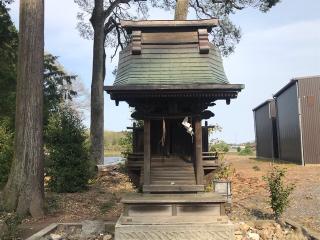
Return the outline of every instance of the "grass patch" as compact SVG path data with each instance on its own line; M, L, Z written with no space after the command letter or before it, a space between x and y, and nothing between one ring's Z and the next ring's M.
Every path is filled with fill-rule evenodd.
M104 156L107 157L121 157L122 156L120 151L105 150L104 152Z
M113 199L109 201L102 204L100 207L101 212L104 214L110 211L115 205L116 204L114 200Z

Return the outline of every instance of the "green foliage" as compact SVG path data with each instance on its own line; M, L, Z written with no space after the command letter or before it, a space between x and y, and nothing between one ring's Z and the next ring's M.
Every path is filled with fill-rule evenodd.
M133 149L132 150L133 136L132 132L126 131L124 137L123 137L120 139L121 153L123 156L123 157L127 158L128 156L128 154L132 153Z
M4 118L9 118L12 130L14 127L15 103L16 89L16 78L17 72L16 68L18 44L18 32L13 23L4 2L0 1L0 6L0 84L0 120ZM49 54L45 54L44 61L44 86L43 84L44 91L44 122L46 123L50 112L55 110L61 102L67 99L71 100L77 93L71 89L72 82L78 76L72 75L68 75L58 61L58 57ZM11 1L7 1L8 4Z
M6 225L8 229L7 230L5 233L1 232L0 231L0 236L1 240L7 240L18 239L19 231L18 227L22 222L23 218L15 213L1 212L0 213L0 220L4 222Z
M4 2L0 2L0 67L0 119L9 119L10 126L13 130L14 126L15 105L16 79L16 64L17 60L18 38L18 33L11 19L7 9Z
M89 159L88 151L88 147L86 144L87 135L84 127L77 113L69 107L65 106L61 106L57 111L50 114L48 125L45 131L46 148L48 153L46 158L47 162L47 174L50 178L48 185L51 190L58 192L74 192L83 190L86 188L88 181L92 176L93 168Z
M123 132L105 131L104 134L104 142L105 156L107 153L107 155L111 153L114 155L115 154L118 152L119 153L121 152L121 148L120 143L121 138L125 137L125 133Z
M237 147L237 152L239 153L241 151L241 147Z
M244 10L251 7L259 10L262 12L267 12L281 0L223 0L219 1L205 0L189 0L189 12L193 12L198 19L219 18L219 27L213 28L211 33L214 44L219 47L222 54L227 56L233 52L236 44L238 44L241 38L241 32L240 27L235 25L232 21L230 17L237 12ZM126 4L121 1L104 1L104 11L110 14L104 16L106 19L114 19L116 24L112 21L106 21L105 28L108 30L106 36L106 46L114 48L117 51L119 47L126 44L130 38L127 36L125 31L121 31L116 27L121 19L132 19L136 20L141 19L146 19L148 16L148 12L150 5L155 8L161 8L167 10L173 10L176 6L176 0L161 0L139 1L130 0L130 8L124 7ZM82 12L78 13L77 17L79 21L78 26L81 36L87 39L93 39L93 29L91 24L88 20L87 16L92 14L94 4L94 0L74 0L78 5Z
M211 33L214 44L219 47L221 52L225 57L232 53L235 49L235 45L238 44L241 38L241 29L233 23L230 17L237 12L243 10L247 8L254 8L258 9L263 12L267 12L278 3L281 1L279 0L232 0L234 1L226 0L219 1L205 0L189 0L189 10L195 13L198 19L217 18L219 19L219 27L213 28ZM151 0L152 6L168 9L174 9L176 6L176 0Z
M224 162L222 162L216 171L214 177L216 178L214 179L225 180L229 180L234 171L234 169L233 169L231 164Z
M244 149L240 150L239 155L245 156L248 155L252 155L253 153L253 151L250 145L246 145Z
M77 92L72 89L72 84L74 80L78 77L75 75L68 75L58 61L58 57L50 54L45 54L44 59L44 82L43 86L44 94L44 123L46 126L50 113L58 109L60 104L66 101L71 100L77 95Z
M0 189L3 187L6 182L7 181L13 157L13 134L8 128L6 123L2 121L0 121Z
M275 218L277 219L281 216L285 209L289 204L289 197L295 188L293 184L287 185L285 185L284 181L286 170L278 167L274 166L270 172L265 176L263 178L267 183L268 184L268 188L270 195L269 194L270 200L270 205L274 213Z
M211 144L210 151L222 152L226 152L225 153L229 151L229 146L226 142L222 141L219 141L214 144L212 146Z

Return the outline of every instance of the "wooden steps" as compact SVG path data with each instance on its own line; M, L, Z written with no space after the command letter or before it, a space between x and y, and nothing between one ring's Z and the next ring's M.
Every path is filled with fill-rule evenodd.
M162 156L152 156L151 162L150 177L150 183L148 187L143 188L144 191L153 192L174 192L178 191L187 192L193 192L204 191L204 186L197 187L195 174L193 162L189 159L184 159L178 156L172 156L168 157ZM135 155L131 155L131 157L128 161L128 165L129 169L134 170L138 170L140 177L140 186L142 186L144 177L143 170L143 161L141 158L141 153ZM204 174L207 174L215 170L218 166L218 160L203 160ZM155 186L159 186L159 190L157 190Z
M178 157L162 158L164 157L153 157L151 161L151 185L166 186L171 186L168 188L161 188L164 189L168 189L172 188L177 189L177 187L172 187L175 185L183 186L186 185L196 185L195 175L192 163L184 160Z
M151 161L151 171L150 173L151 181L150 185L144 185L143 190L145 192L161 192L165 193L172 192L194 192L203 191L204 188L203 185L196 185L196 181L193 163L189 161L186 161L181 158L175 156L170 158L162 157L153 157ZM143 178L143 172L142 175Z

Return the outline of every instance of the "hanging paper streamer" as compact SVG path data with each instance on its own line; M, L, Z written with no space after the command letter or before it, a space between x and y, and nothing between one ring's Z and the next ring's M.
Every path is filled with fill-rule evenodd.
M188 133L192 136L194 135L193 128L192 128L190 123L188 121L188 117L185 117L182 123L182 125L186 128L187 132Z
M164 147L165 146L166 134L166 126L165 121L163 118L162 127L162 131L161 146Z

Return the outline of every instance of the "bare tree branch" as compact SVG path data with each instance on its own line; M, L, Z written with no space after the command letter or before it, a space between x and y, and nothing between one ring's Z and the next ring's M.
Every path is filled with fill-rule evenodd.
M213 16L212 15L207 13L204 8L204 7L200 5L199 0L196 0L196 4L198 8L202 11L202 13L211 18L213 18Z
M111 2L110 6L106 9L104 13L105 15L105 19L110 16L110 15L114 10L117 7L121 4L130 4L128 3L132 0L116 0L113 2Z

